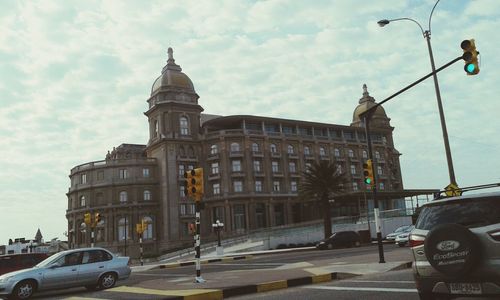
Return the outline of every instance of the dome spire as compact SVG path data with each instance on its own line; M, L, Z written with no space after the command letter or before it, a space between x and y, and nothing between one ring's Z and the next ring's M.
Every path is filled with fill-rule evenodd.
M173 50L170 46L167 51L168 55L167 65L163 68L162 73L168 70L182 71L181 67L179 65L175 64L175 60L173 57Z
M368 89L366 84L363 84L363 97L359 100L359 104L361 104L368 101L373 102L375 102L375 99L369 95Z

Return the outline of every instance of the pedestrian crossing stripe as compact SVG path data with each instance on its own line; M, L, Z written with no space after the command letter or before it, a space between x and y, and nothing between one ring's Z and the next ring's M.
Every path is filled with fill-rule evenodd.
M143 288L139 287L120 286L115 288L105 290L103 291L110 292L120 292L127 293L146 294L150 295L173 296L179 296L186 300L218 300L223 299L223 294L222 290L214 289L200 289L178 290L164 290Z

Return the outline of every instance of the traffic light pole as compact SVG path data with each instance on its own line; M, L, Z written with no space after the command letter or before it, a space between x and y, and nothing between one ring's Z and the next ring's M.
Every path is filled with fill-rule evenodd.
M374 214L377 237L377 240L379 256L379 263L385 263L383 246L382 242L382 238L380 222L379 217L379 205L376 193L377 189L377 178L376 174L373 169L375 169L374 164L371 139L369 128L369 122L371 118L373 113L369 113L364 116L365 130L365 134L367 139L368 151L368 156L372 163L373 182L372 185L372 195L374 203Z
M91 248L95 247L94 246L95 239L94 226L91 226Z
M139 234L139 238L140 252L140 265L143 266L143 249L142 238L142 234Z
M195 247L196 255L195 253L196 263L196 275L195 282L198 283L204 283L205 281L201 276L201 272L200 251L200 219L200 199L196 199L195 204L195 216L196 220L195 221L196 225L195 242Z

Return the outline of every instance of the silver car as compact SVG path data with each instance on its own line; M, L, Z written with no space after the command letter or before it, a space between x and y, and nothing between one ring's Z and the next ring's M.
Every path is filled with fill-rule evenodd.
M493 297L500 300L500 192L494 192L455 197L433 201L422 206L415 228L410 234L409 243L414 257L413 272L420 299L446 299L464 295L468 296Z
M405 225L397 228L394 232L390 233L386 236L386 240L391 241L395 241L396 237L402 233L409 227L412 225Z
M119 257L114 255L106 249L98 248L81 248L60 252L49 257L32 268L22 270L8 273L0 276L0 296L10 296L15 299L28 299L37 291L49 290L83 286L90 290L111 288L115 285L116 281L128 278L131 272L129 265L129 257Z

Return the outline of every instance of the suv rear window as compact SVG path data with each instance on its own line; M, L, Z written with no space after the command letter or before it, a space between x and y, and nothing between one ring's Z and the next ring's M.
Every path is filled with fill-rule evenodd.
M416 229L430 230L438 225L448 223L456 223L470 228L479 227L500 223L500 198L495 198L490 197L486 198L480 198L462 199L445 202L434 205L430 205L423 207L416 224Z

